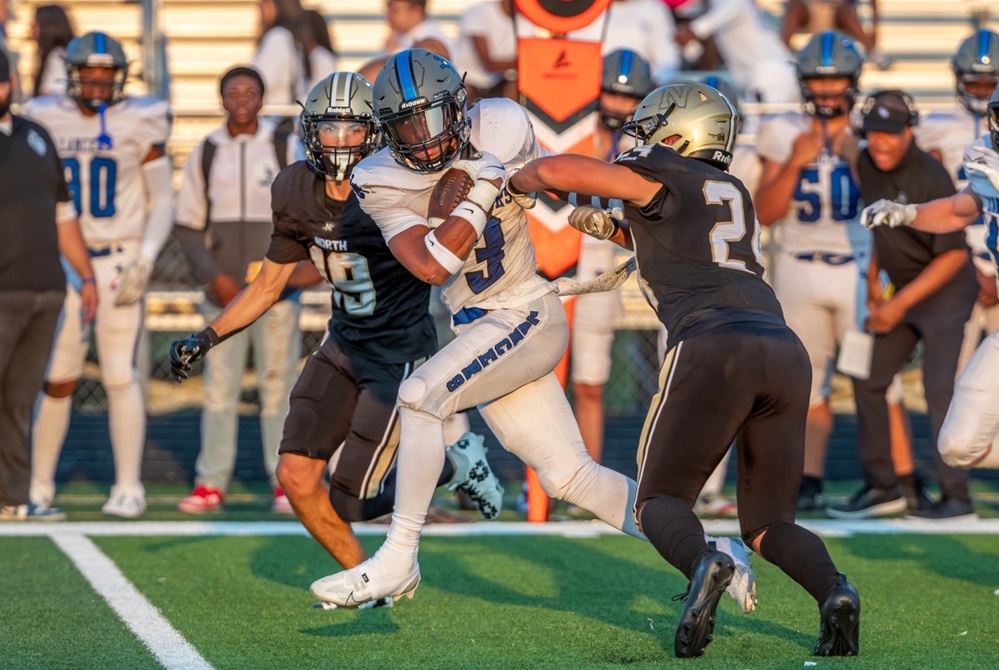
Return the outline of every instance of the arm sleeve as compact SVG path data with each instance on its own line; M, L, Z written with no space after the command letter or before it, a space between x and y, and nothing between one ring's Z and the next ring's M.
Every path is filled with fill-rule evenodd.
M204 149L204 141L201 141L187 157L182 173L181 185L175 200L175 222L190 229L205 230L207 223L206 219L207 210L206 192L203 173L201 167L201 160Z
M206 245L206 234L204 230L198 230L190 228L180 223L173 229L173 233L190 265L192 275L198 283L203 285L211 283L217 274L221 271L217 263Z
M141 168L143 181L150 204L140 252L141 257L155 261L169 237L173 225L171 169L169 158L164 155L151 161L142 164Z
M709 10L689 24L689 28L701 40L711 36L737 18L740 8L740 0L709 0Z

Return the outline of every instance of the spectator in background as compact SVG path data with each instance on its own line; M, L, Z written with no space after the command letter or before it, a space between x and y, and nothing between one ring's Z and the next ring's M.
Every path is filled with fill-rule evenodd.
M303 10L299 0L260 0L259 4L262 30L253 60L253 66L263 79L266 91L263 103L267 105L293 105L301 90L303 81L311 81L311 67L300 36Z
M190 263L194 278L205 287L206 299L202 310L206 323L214 320L258 272L270 242L273 227L270 188L279 170L296 160L297 138L277 129L272 122L258 118L266 88L261 76L253 68L234 67L221 76L220 93L227 118L225 124L205 138L187 158L177 202L175 235ZM179 511L191 513L219 511L234 468L237 446L237 410L247 353L252 340L261 405L260 417L265 467L274 489L273 512L289 513L292 508L276 480L277 451L288 409L288 397L296 371L300 347L298 291L289 290L257 322L216 347L216 353L205 360L205 387L201 429L202 445L196 465L197 474L193 493L180 502ZM313 269L311 284L320 279Z
M988 130L985 115L990 97L999 82L999 34L991 30L981 29L962 41L952 59L952 66L956 81L956 92L960 104L952 109L934 112L923 117L913 131L917 145L943 163L959 191L967 185L967 176L963 164L964 149L976 141ZM965 339L958 365L959 370L963 369L984 336L994 333L999 325L999 301L997 297L996 270L986 244L986 225L982 217L964 229L972 254L980 289L978 299L966 326Z
M668 83L673 79L680 67L680 50L675 41L676 26L672 15L660 0L614 0L601 18L582 29L569 34L570 38L602 42L602 53L606 55L614 51L625 49L633 51L647 61L651 69L652 79L657 86Z
M797 68L806 102L804 111L783 113L763 123L757 136L757 150L762 159L762 175L753 199L759 221L767 227L781 221L782 242L775 269L775 289L788 323L803 342L812 366L810 401L806 426L804 474L798 505L799 512L824 507L822 488L826 450L833 420L829 402L829 383L835 354L845 332L856 329L862 292L861 277L866 271L871 235L859 225L860 195L852 169L857 152L857 140L850 127L849 116L856 99L863 58L853 41L840 33L831 31L813 36L797 56Z
M695 40L703 40L712 37L737 87L743 91L747 100L774 103L791 103L800 101L800 92L791 54L752 0L706 0L707 11L678 29L676 39L682 47Z
M66 48L75 35L69 17L61 5L51 4L37 6L32 29L32 37L37 45L37 59L32 92L32 97L65 93L67 88L67 73Z
M144 294L158 254L169 237L173 219L171 169L165 146L171 129L168 103L149 96L130 96L124 91L129 65L120 42L103 33L93 31L73 40L67 48L69 83L66 95L33 98L27 106L28 116L46 126L57 145L74 195L84 238L89 249L101 300L93 331L77 318L80 295L71 281L43 390L36 408L32 432L33 450L31 500L45 507L54 500L56 466L70 423L73 390L82 373L93 333L100 362L101 381L107 396L110 439L115 465L115 482L102 513L134 518L145 513L146 501L140 473L145 444L146 410L135 354L144 322Z
M32 409L40 393L65 294L66 278L59 259L61 253L82 279L79 287L81 318L89 322L96 312L97 294L93 272L56 148L48 133L39 124L11 115L12 90L10 61L0 49L0 521L58 521L66 516L56 508L35 505L28 499L31 475L28 433Z
M782 39L788 46L794 34L800 31L812 34L829 30L840 30L865 47L868 60L874 63L881 69L887 68L889 63L876 49L877 33L879 22L879 14L877 0L870 0L872 18L870 31L865 30L861 24L857 10L858 0L788 0L782 28Z
M923 382L935 445L952 396L965 323L969 317L978 289L962 230L938 235L904 227L873 229L874 249L868 273L868 316L865 330L875 333L869 377L852 380L857 411L861 464L866 484L846 505L827 508L828 515L838 518L858 518L880 515L904 493L893 463L885 394L894 376L903 367L919 342L923 342ZM918 113L910 98L900 91L882 91L869 97L861 111L861 131L869 142L858 158L857 169L863 201L887 200L909 205L950 197L956 191L944 167L914 144L912 127L918 123ZM925 519L975 518L968 488L968 470L945 466L937 450L933 450L942 492L941 500L927 510L910 509L912 516ZM878 280L879 268L887 274L895 291L885 300Z
M514 17L514 0L491 0L469 6L461 16L459 27L459 39L456 46L455 63L458 70L466 73L465 83L469 91L469 99L500 97L516 98L517 60L517 35L529 35L534 28L521 16Z
M427 0L386 0L386 18L391 31L383 48L387 54L393 54L406 49L415 48L422 48L449 59L454 52L450 40L439 24L427 18Z
M310 78L303 78L299 97L303 99L315 85L337 69L338 58L337 53L332 43L329 29L325 18L320 12L313 10L305 10L302 15L302 19L299 26L301 42L309 64Z

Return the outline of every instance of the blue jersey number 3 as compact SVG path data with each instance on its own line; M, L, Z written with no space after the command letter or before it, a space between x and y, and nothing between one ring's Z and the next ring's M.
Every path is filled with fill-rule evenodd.
M67 158L63 160L67 183L73 195L74 203L78 213L83 214L88 213L95 218L111 218L116 214L115 202L117 165L114 159L106 157L93 157L89 163L89 185L87 203L87 209L83 208L81 181L80 176L81 166L79 160L75 158Z
M471 291L476 294L480 294L501 278L505 272L502 263L505 256L504 246L505 242L499 219L491 218L483 232L484 247L473 249L477 263L487 263L484 270L469 272L464 275Z

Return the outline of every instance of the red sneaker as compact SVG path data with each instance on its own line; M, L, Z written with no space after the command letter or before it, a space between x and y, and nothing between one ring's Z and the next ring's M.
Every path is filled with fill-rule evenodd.
M293 510L289 500L281 487L275 487L272 508L272 513L283 514L292 514Z
M197 485L191 495L182 500L178 506L178 511L186 513L195 514L220 511L222 507L224 494L220 489L203 485Z

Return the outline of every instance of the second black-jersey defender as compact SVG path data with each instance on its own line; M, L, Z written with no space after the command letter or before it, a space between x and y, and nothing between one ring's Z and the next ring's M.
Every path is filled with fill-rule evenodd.
M644 99L625 129L639 143L611 164L571 155L538 159L513 175L509 189L516 195L544 189L623 200L628 226L620 226L603 208L579 207L570 214L569 224L599 239L611 239L635 249L642 291L669 331L668 350L639 444L636 518L648 538L664 558L692 580L673 643L679 657L699 656L711 638L718 599L732 576L732 562L704 542L702 525L691 510L698 493L734 439L737 445L739 518L742 538L801 585L820 603L821 633L813 652L817 655L853 655L859 650L859 595L837 570L820 538L794 523L796 498L803 465L810 368L803 345L785 323L779 303L766 281L759 249L759 226L749 194L739 180L727 174L737 125L737 112L723 95L705 84L682 82L656 89Z
M354 165L378 147L377 129L371 117L371 85L356 73L336 72L322 80L308 93L301 116L308 157L281 170L271 187L275 231L258 275L204 331L174 343L171 352L172 372L178 381L186 377L193 363L228 336L252 323L275 302L301 262L309 260L331 287L332 310L328 333L318 350L309 357L293 390L279 450L278 479L302 524L345 569L358 565L367 557L348 524L384 515L392 510L398 431L396 402L400 383L436 349L436 333L429 311L430 288L396 261L375 222L361 210L347 180ZM485 460L481 437L469 433L449 448L439 483L466 490L487 519L496 517L502 504L502 489ZM323 482L324 471L335 458L329 491Z

